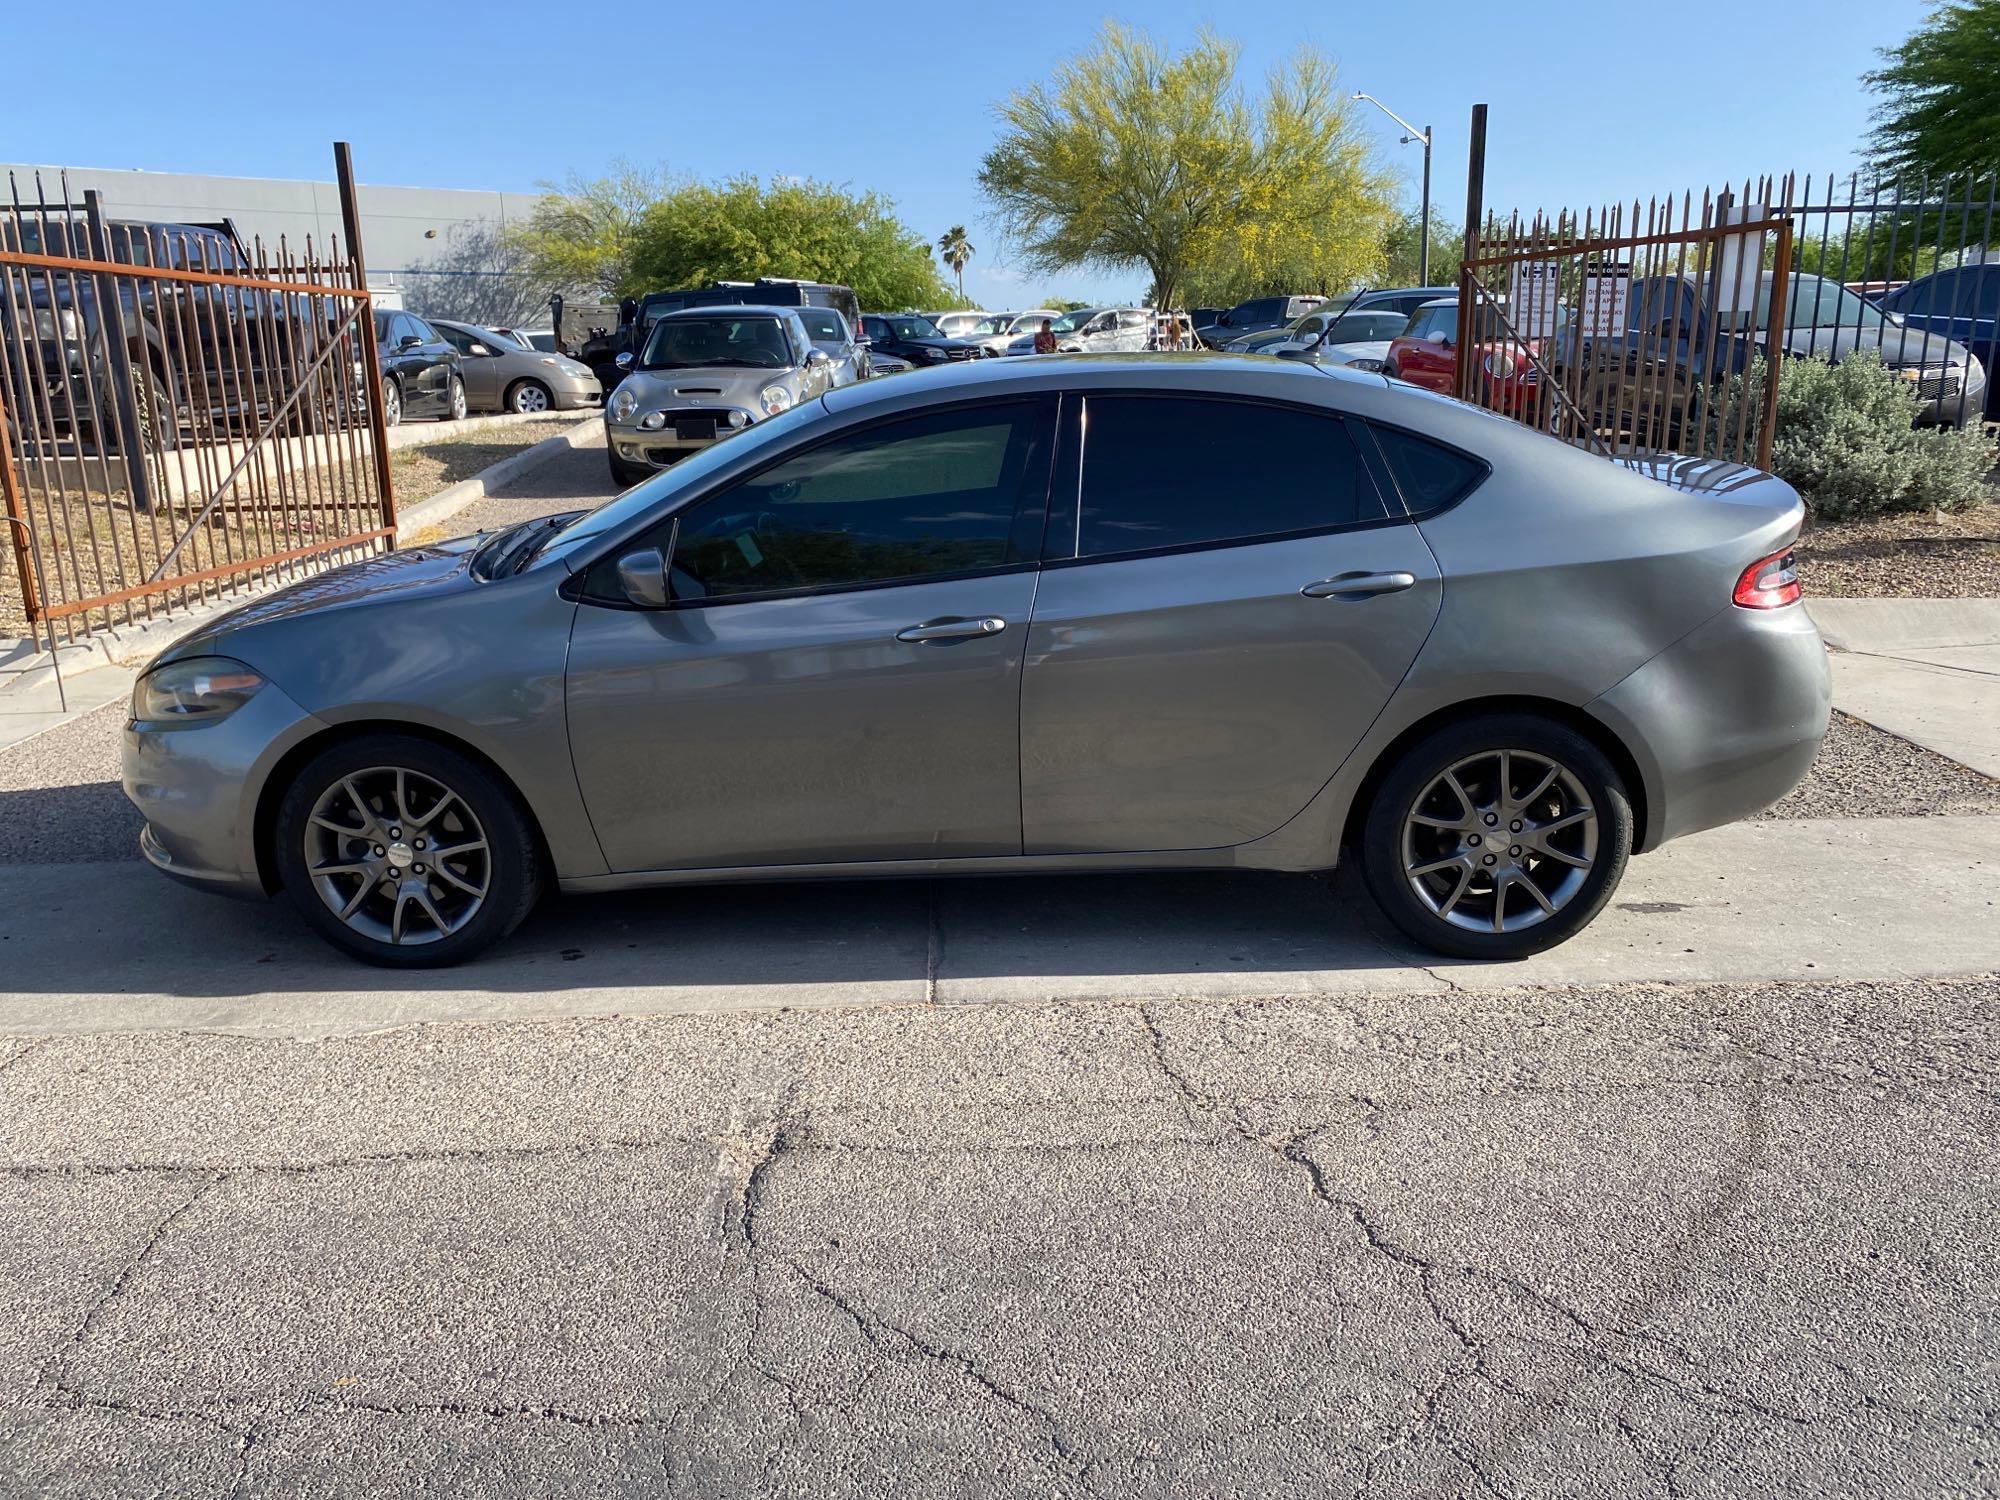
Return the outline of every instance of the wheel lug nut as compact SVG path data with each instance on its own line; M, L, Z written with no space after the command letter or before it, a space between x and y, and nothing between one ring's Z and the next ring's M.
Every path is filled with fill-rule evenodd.
M1481 836L1475 833L1469 836L1467 840L1468 845L1474 847L1479 846L1482 842Z
M400 828L392 826L389 831L391 839L401 838L401 833Z
M1521 832L1523 828L1523 823L1519 820L1514 820L1510 825L1511 831L1517 833Z
M1521 849L1519 845L1511 846L1508 851L1511 858L1518 859L1521 855Z
M1498 821L1497 814L1489 813L1484 816L1484 822L1489 826L1495 826Z
M419 838L414 841L414 847L418 850L422 850L427 847L425 839ZM1516 827L1518 832L1518 823Z
M426 872L425 866L421 863L414 865L414 873L423 876Z
M387 852L383 845L378 844L373 846L373 853L378 857L382 856Z
M1496 862L1496 858L1493 854L1488 854L1483 857L1482 863L1487 866L1493 866Z

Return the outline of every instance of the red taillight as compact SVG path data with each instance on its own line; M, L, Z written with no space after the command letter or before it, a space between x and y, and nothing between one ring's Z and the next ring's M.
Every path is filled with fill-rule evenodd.
M1785 548L1761 559L1743 571L1734 589L1733 601L1737 606L1752 609L1772 609L1798 602L1803 594L1797 575L1792 545L1788 544Z

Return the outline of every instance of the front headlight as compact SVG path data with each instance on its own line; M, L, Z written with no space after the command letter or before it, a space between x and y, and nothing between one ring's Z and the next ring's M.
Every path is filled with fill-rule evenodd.
M760 393L760 398L765 415L774 416L789 410L794 403L795 398L789 390L781 385L772 385L764 388Z
M172 662L146 673L135 685L130 706L133 720L166 724L192 725L216 722L235 712L264 685L264 678L243 663L224 657L194 657Z
M1496 351L1487 355L1483 363L1483 368L1486 374L1495 378L1508 378L1516 372L1517 364L1513 356L1501 351Z
M636 395L629 387L621 385L611 399L609 410L612 420L616 422L629 422L637 408L638 400Z
M57 309L35 308L33 318L37 339L48 341L60 340L73 342L79 339L79 323L74 308L65 306Z
M1345 367L1361 371L1380 372L1383 367L1383 362L1380 358L1368 357L1357 357L1346 361Z
M947 350L926 346L923 354L926 359L935 362L941 362L950 358Z

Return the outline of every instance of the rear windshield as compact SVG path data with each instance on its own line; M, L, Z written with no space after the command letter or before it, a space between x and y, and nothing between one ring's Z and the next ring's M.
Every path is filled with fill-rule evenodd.
M844 322L838 313L828 309L813 307L800 308L799 314L807 329L809 337L818 342L840 342L846 338L847 332Z

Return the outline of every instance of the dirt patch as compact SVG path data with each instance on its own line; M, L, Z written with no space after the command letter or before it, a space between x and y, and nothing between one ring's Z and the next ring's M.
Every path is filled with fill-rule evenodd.
M454 438L441 434L438 441L390 451L391 475L399 507L404 508L461 481L540 442L576 427L577 415L567 414L550 419L513 425L501 430L485 430Z
M2000 597L2000 504L1990 504L1949 515L1898 515L1865 520L1809 524L1795 549L1807 597Z
M2000 782L1852 717L1836 711L1816 760L1798 787L1759 817L1767 819L1839 817L1893 817L2000 813Z

